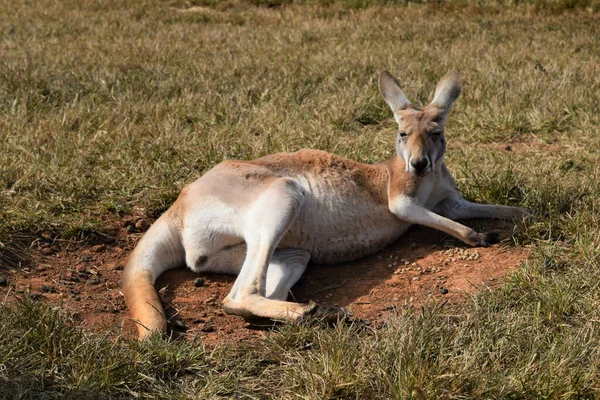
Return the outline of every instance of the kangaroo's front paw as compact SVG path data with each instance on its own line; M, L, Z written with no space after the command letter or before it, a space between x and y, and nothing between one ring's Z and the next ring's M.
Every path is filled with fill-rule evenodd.
M468 244L473 245L471 246L487 247L500 241L500 236L497 232L493 232L481 233L473 231L470 236Z

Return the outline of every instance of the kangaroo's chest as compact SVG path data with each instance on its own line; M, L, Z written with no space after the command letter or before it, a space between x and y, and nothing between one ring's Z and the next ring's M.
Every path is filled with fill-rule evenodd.
M357 186L339 181L331 182L320 177L299 178L307 193L304 204L297 218L280 243L280 247L296 247L305 249L310 252L314 263L337 263L351 261L371 254L394 242L412 225L397 218L390 210L387 202L376 201ZM443 185L438 174L430 174L421 179L415 193L415 198L422 206L431 209L443 199L444 191L438 188Z
M434 208L438 203L446 197L448 192L446 182L442 175L434 172L422 178L416 191L415 197L419 204L430 210Z

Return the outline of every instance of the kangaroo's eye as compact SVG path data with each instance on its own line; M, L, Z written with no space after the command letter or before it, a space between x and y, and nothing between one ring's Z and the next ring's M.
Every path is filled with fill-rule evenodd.
M399 136L402 138L406 138L408 136L406 132L399 132Z

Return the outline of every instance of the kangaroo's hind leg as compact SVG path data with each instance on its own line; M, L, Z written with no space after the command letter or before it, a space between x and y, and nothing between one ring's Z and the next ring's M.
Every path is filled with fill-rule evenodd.
M296 282L300 279L306 268L310 255L307 251L299 249L277 249L274 253L268 267L266 283L266 297L269 299L285 301L288 297L290 290Z
M292 287L298 282L305 270L310 259L310 253L301 249L276 249L273 254L267 270L265 297L271 300L277 300L285 302L288 298ZM209 270L214 269L218 271L237 275L240 271L247 251L245 243L237 246L219 251L211 258L212 262L209 266ZM313 308L309 314L317 318L322 318L330 320L335 320L350 315L347 310L334 307L328 307L313 305Z
M345 310L337 308L321 308L314 304L305 304L283 301L285 294L301 274L298 269L291 268L286 262L305 255L281 252L275 258L274 267L269 284L269 271L277 246L296 219L304 203L305 191L298 182L289 178L278 178L265 184L263 191L244 212L241 216L243 223L243 235L248 250L241 269L232 289L223 302L223 307L227 313L240 316L247 319L264 318L297 321L306 316L313 315L326 318L339 318L348 315ZM268 286L272 291L268 299L267 290ZM300 264L299 259L290 264Z
M302 304L267 298L267 278L269 266L274 252L280 241L296 219L304 203L305 197L304 190L297 181L287 178L278 178L265 184L264 190L245 211L241 217L243 234L247 247L247 252L243 265L231 291L222 304L227 313L250 319L258 317L280 320L290 319L295 320L312 311L314 305ZM280 291L275 288L274 293Z
M268 268L267 277L266 298L271 299L285 301L288 297L291 289L301 277L305 270L310 259L310 253L301 249L277 249L274 253ZM313 307L304 316L310 316L318 320L322 320L334 322L343 319L352 315L350 311L344 308L318 305L312 304Z

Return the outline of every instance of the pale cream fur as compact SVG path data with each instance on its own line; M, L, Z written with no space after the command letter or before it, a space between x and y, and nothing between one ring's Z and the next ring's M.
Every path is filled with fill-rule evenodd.
M399 124L395 158L379 164L365 165L324 151L302 150L295 153L275 154L251 161L224 161L183 190L171 208L161 216L144 236L130 257L124 276L123 291L133 318L138 324L139 337L143 338L155 330L166 331L166 319L153 283L161 273L184 263L194 271L233 274L238 276L230 293L223 301L225 312L250 319L258 317L294 321L310 315L339 318L347 314L344 309L323 307L286 301L289 290L303 274L309 259L319 263L341 263L369 255L394 242L413 224L420 224L443 231L473 246L487 246L492 236L476 232L454 220L464 218L520 218L528 214L521 208L470 203L462 198L451 175L444 165L444 126L450 107L461 91L457 73L449 73L439 83L432 103L421 110L409 102L395 78L386 71L380 75L380 90Z

